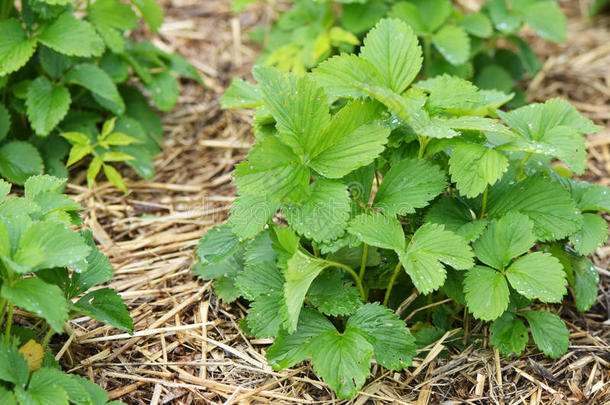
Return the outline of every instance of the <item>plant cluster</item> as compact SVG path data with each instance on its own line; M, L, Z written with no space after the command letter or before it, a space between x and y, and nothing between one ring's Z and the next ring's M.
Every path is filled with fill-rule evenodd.
M31 176L43 172L64 178L68 175L64 162L71 149L71 143L82 145L85 139L59 136L65 132L77 132L89 138L90 146L95 144L103 122L115 118L117 130L134 139L127 145L122 143L118 149L130 157L123 160L145 179L153 176L152 157L159 152L163 133L161 121L142 93L144 88L157 108L163 111L171 109L178 99L179 89L177 75L201 81L197 71L179 55L166 53L149 42L131 42L126 33L138 27L137 9L152 31L158 29L163 19L162 10L155 0L133 0L130 5L117 0L76 1L72 0L22 0L16 9L14 0L0 0L0 175L13 183L22 184ZM114 184L117 173L106 163L103 171ZM91 165L99 170L100 164L94 160Z
M107 257L100 252L93 241L91 232L86 230L76 231L70 228L81 221L76 211L83 209L80 205L61 193L65 180L46 175L37 175L26 179L24 197L7 198L11 185L0 180L0 260L0 403L25 405L42 403L63 404L104 404L109 399L105 391L83 377L63 374L47 345L53 333L62 333L66 321L77 316L87 316L129 332L134 328L125 304L116 291L110 288L92 288L111 280L114 271ZM32 329L13 325L15 308L19 308L40 319Z
M490 323L491 345L505 355L520 355L532 335L533 342L548 356L559 357L569 348L568 329L545 303L561 303L570 289L576 307L583 312L596 303L598 274L587 256L607 240L608 226L598 211L610 212L610 189L571 179L573 173L584 173L586 153L583 135L601 130L566 101L554 99L508 111L498 109L512 97L498 91L481 89L461 78L445 74L413 83L422 68L423 53L415 32L401 19L383 19L368 33L358 55L344 54L333 57L301 76L258 65L253 72L258 85L237 79L222 98L224 108L255 108L253 124L256 141L246 160L236 166L233 178L239 194L233 205L228 222L205 233L198 246L195 273L205 279L214 279L218 297L228 302L241 298L251 304L242 328L257 338L275 337L266 355L273 368L284 369L311 357L314 369L342 399L351 397L366 383L372 359L387 369L400 370L410 365L415 352L462 323L461 312Z
M254 31L251 37L265 43L265 50L260 59L263 64L300 74L316 66L322 61L335 54L350 51L360 44L360 40L381 18L388 17L401 19L410 25L421 42L424 52L424 68L422 73L426 78L446 73L474 81L479 87L515 92L518 96L511 103L515 105L523 104L524 93L515 87L515 83L521 80L527 75L534 76L542 65L527 43L516 34L525 23L544 39L555 42L564 41L566 33L566 18L561 12L555 0L488 0L478 12L467 12L448 0L295 0L293 8L283 13L267 35L264 30ZM252 1L237 0L234 4L234 9L239 10Z

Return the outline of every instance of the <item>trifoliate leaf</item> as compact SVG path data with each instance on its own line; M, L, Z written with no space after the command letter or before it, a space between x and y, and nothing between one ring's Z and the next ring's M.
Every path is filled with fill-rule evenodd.
M264 104L259 86L253 84L244 80L237 78L232 81L230 85L224 93L221 99L221 108L226 109L238 109L255 108Z
M405 251L398 251L401 263L417 288L422 294L426 294L441 287L446 276L445 264L459 270L469 269L473 264L473 253L470 247L463 238L447 230L441 225L428 223L420 227L415 233Z
M73 66L63 78L63 82L80 85L98 96L107 100L116 105L119 113L124 112L125 108L124 102L111 78L103 70L92 64L86 63Z
M362 98L367 95L355 87L353 83L365 83L380 86L384 86L384 80L373 64L362 58L352 54L342 54L333 57L323 62L313 70L312 76L317 83L324 88L324 90L330 101L343 97L356 98Z
M488 216L494 218L499 217L511 211L516 211L528 216L535 224L534 231L538 239L544 241L557 240L574 233L580 229L582 218L578 215L575 204L566 190L558 184L550 182L542 177L531 177L515 184L510 185L511 181L502 181L489 188L488 203Z
M300 77L293 74L281 72L273 68L259 66L254 69L253 74L259 83L265 104L277 122L277 127L281 139L286 145L290 146L297 155L304 156L312 152L324 128L330 121L330 116L324 91L308 76Z
M283 307L284 303L281 290L258 295L250 306L246 320L249 328L256 338L276 337L283 321L284 308Z
M378 212L373 212L360 215L352 219L348 227L349 232L357 237L363 242L370 245L386 249L401 250L405 249L405 239L404 232L400 223L395 217L390 217Z
M525 348L529 338L528 331L524 323L512 313L506 312L491 324L490 329L491 334L490 339L490 343L494 348L498 349L501 354L507 356L514 355L519 356Z
M544 302L561 302L563 296L566 292L566 288L567 282L563 268L558 259L548 253L536 252L524 256L515 261L507 270L506 275L512 287L520 294L531 299L539 299Z
M510 293L505 276L501 273L491 268L484 266L476 266L468 271L464 283L465 298L470 312L477 318L487 321L494 320L504 313L508 306Z
M41 173L44 167L42 159L37 149L29 143L20 141L13 141L3 144L0 148L0 173L3 177L12 182L18 184L22 184L31 176L37 175Z
M579 311L584 312L590 309L596 302L598 294L599 273L592 262L586 258L579 258L572 261L574 274L574 280L572 284L574 289L575 305Z
M474 251L478 259L490 266L499 270L503 269L511 262L513 258L521 255L527 252L536 243L536 238L533 232L533 222L525 215L514 212L510 212L498 220L491 221L489 225L478 240L473 245Z
M15 384L15 385L22 386L26 384L28 380L30 369L29 371L29 366L24 356L19 352L17 348L2 341L0 344L0 380Z
M429 209L424 218L425 222L429 222L444 225L445 229L455 233L468 241L473 241L479 237L487 225L487 221L483 220L477 220L474 214L467 205L457 199L449 198L442 198Z
M437 166L423 160L407 159L394 164L384 177L381 185L375 196L374 207L379 208L389 216L402 215L409 213L414 213L416 208L423 208L446 188L446 180L444 172Z
M275 369L278 370L290 367L304 360L312 355L312 340L316 337L325 333L335 331L333 324L324 316L317 311L306 307L301 311L296 332L289 334L283 330L280 331L272 346L267 350L266 356L270 365Z
M534 341L538 347L543 353L552 358L557 358L564 354L568 349L570 343L569 338L569 332L564 323L557 315L546 311L527 311L520 314L526 318L529 324Z
M26 64L33 54L36 48L37 43L36 39L28 37L26 32L19 21L13 17L0 23L0 77L16 71Z
M7 284L3 284L0 291L0 295L14 305L33 313L45 319L48 323L56 332L61 333L64 325L68 318L68 304L65 299L63 293L57 286L48 284L35 277L31 277L19 281L11 285Z
M370 362L374 349L360 330L352 327L345 330L342 334L335 330L328 331L314 338L311 344L312 362L314 369L335 392L339 398L347 399L353 397L364 384L370 373Z
M312 282L328 265L324 260L317 259L302 251L298 250L287 262L287 267L284 273L286 281L284 287L284 297L287 309L287 319L284 323L285 327L290 333L296 329L299 317L303 304L305 296Z
M560 10L556 3L547 1L536 1L522 9L516 11L522 15L525 22L533 28L544 39L554 42L561 42L565 41L567 30L567 23L566 16Z
M418 74L422 65L422 52L417 38L410 27L402 21L395 19L383 19L369 32L364 40L364 45L361 49L360 56L375 66L383 78L387 87L398 94L402 93Z
M253 196L246 194L240 196L233 202L228 222L230 225L233 233L244 239L249 239L261 232L270 219L274 216L279 206L279 202L271 200L264 196Z
M459 65L464 63L468 60L470 53L470 40L467 33L461 26L453 25L446 25L432 36L432 42L436 48L443 56L447 61L453 65Z
M389 369L396 370L401 370L411 365L413 357L417 355L415 343L415 340L402 320L390 309L377 303L363 305L354 315L349 318L346 327L347 329L352 328L356 329L362 333L373 346L374 350L373 356L376 361L383 366Z
M114 289L108 288L103 288L91 292L82 297L74 306L77 310L93 318L122 330L131 332L133 329L133 323L126 306L122 299Z
M71 101L70 93L67 88L61 85L55 85L49 81L46 77L42 76L32 82L32 84L27 94L26 104L27 108L27 115L32 127L38 135L45 136L49 134L63 118L68 111Z
M103 53L105 48L104 43L95 31L92 25L88 22L77 18L69 12L66 12L42 29L41 33L37 36L38 40L50 48L60 53L72 56L79 56L84 57L99 56Z
M265 196L273 200L303 201L307 196L310 179L310 170L304 165L300 163L300 159L289 147L285 145L276 137L267 137L253 147L248 156L248 160L237 165L234 174L236 184L240 193L249 194L255 196Z
M282 291L285 281L284 276L276 264L272 261L265 261L265 262L253 264L247 264L244 269L237 276L235 282L241 293L241 295L250 300L254 300L261 295L271 294Z
M490 37L493 33L493 28L490 20L485 14L480 12L477 12L466 15L460 22L460 25L470 34L482 38L486 38Z
M282 211L291 227L300 234L317 242L323 242L332 240L342 235L349 219L351 204L347 187L342 183L335 181L320 179L311 184L310 188L309 197L305 202L283 206Z
M463 143L454 147L449 162L449 172L452 178L461 194L469 198L474 198L483 192L488 185L493 184L500 179L508 167L508 158L500 152L482 145L476 144L469 144Z
M311 285L307 294L307 300L322 313L333 316L343 316L352 314L362 305L359 291L350 280L346 280L341 272L337 269L328 269L318 276Z
M163 11L161 7L156 0L131 0L132 3L139 9L143 19L144 19L149 26L152 31L155 32L159 29L162 23L164 18Z
M570 236L570 241L574 247L580 254L585 256L591 254L599 247L604 245L608 239L608 225L605 219L596 214L590 213L582 213L583 221L583 228L576 233Z

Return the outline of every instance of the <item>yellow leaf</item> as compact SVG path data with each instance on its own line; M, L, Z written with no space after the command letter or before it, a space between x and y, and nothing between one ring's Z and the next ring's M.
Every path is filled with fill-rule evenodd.
M21 353L27 361L29 366L30 372L35 372L39 370L42 366L44 355L44 351L42 346L31 338L28 342L19 348L19 353Z

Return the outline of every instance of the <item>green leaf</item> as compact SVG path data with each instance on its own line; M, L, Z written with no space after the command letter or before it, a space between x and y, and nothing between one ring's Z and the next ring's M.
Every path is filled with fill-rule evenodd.
M161 7L156 0L131 0L132 3L139 9L143 19L144 19L149 26L152 31L155 32L159 29L163 21L163 11Z
M508 10L505 0L491 0L489 3L489 13L494 26L501 32L505 34L511 34L516 32L521 26L521 20L515 14Z
M360 215L351 220L348 229L351 234L355 235L362 241L367 244L387 249L392 249L397 251L405 249L405 239L404 232L400 223L395 217L390 217L378 212L373 212Z
M572 261L574 273L574 281L573 283L575 303L578 310L584 312L588 310L596 303L598 292L599 274L593 263L589 260L585 258L579 258Z
M493 347L499 350L500 354L507 356L514 355L519 356L525 348L528 341L528 331L524 323L512 313L507 312L498 318L491 324L490 329L491 334L490 338L490 342Z
M326 332L314 338L311 343L312 361L314 369L324 380L339 398L345 399L353 397L364 384L370 373L370 362L374 349L361 332L355 328L348 328L341 334L335 330Z
M278 370L290 367L304 360L312 355L312 342L314 338L328 332L332 332L336 329L331 322L324 316L317 311L310 308L304 307L300 314L297 328L294 333L289 334L284 330L280 330L279 334L267 351L266 356L270 365L275 369Z
M17 405L17 401L12 391L8 391L4 388L0 386L0 403L1 403L5 405Z
M478 240L473 245L474 251L478 259L490 266L499 270L502 270L511 263L512 259L525 253L535 245L536 238L533 232L533 223L527 216L514 212L509 212L504 216L497 220L491 221L489 225Z
M604 211L610 213L610 189L600 185L592 185L587 183L586 189L582 195L578 198L574 197L577 201L579 209L584 212L587 211Z
M20 241L18 250L14 256L14 261L20 266L19 273L25 273L45 268L59 267L68 266L87 257L90 252L90 248L79 234L61 224L48 222L35 222L26 231Z
M240 293L239 289L235 285L235 281L234 277L230 276L223 276L218 277L215 281L215 291L219 298L227 303L231 303L240 297Z
M76 163L92 152L93 146L85 144L74 144L70 150L70 153L66 164L67 168Z
M291 227L298 233L317 242L329 241L342 235L347 224L351 209L351 204L346 184L334 181L321 179L311 183L309 197L305 202L283 206L282 211Z
M305 156L313 152L321 134L330 121L330 116L324 91L308 76L299 77L293 74L281 72L273 68L259 66L254 68L253 73L260 85L265 105L269 110L277 122L277 127L281 140L287 145L299 156Z
M400 19L407 23L414 31L416 35L428 35L432 33L428 27L416 5L412 2L408 2L396 2L388 14L388 17ZM426 3L421 2L417 2L421 5ZM431 0L430 3L434 3Z
M417 355L415 343L415 340L402 320L390 309L377 303L363 305L347 322L346 329L354 328L361 332L373 346L374 350L373 356L378 363L386 368L394 370L401 370L411 365L413 357Z
M74 306L78 311L99 321L113 326L119 329L130 332L133 330L133 322L125 304L116 291L110 288L103 288L91 292L82 297Z
M304 199L307 195L310 178L310 171L305 165L301 164L299 159L289 147L285 145L276 137L267 137L252 148L248 156L248 161L238 164L234 173L236 185L240 193L249 194L255 196L265 196L270 199L279 201L288 200L299 201Z
M224 93L221 99L221 108L226 109L238 109L255 108L263 105L262 95L259 86L238 78L235 78L231 83Z
M88 256L80 261L71 264L70 267L76 271L72 275L72 287L71 291L66 291L71 298L86 291L92 287L110 280L114 274L114 270L107 256L100 252L93 239L92 231L86 230L80 232L87 243L92 249Z
M137 141L139 140L135 138L119 132L115 132L106 137L105 142L109 144L110 145L115 145L119 146L123 145L128 145L139 142Z
M520 294L528 298L533 299L537 298L544 302L561 302L563 296L566 292L567 281L561 263L555 257L548 253L536 252L524 256L515 261L507 270L506 275L512 287Z
M7 109L1 104L0 105L0 141L2 141L7 136L11 126L11 118L9 113Z
M134 30L137 26L137 16L133 10L129 5L120 2L116 0L98 0L89 5L88 16L92 23L97 26L98 25L117 28L123 30Z
M500 152L482 145L465 143L456 145L453 149L449 162L449 172L461 195L471 198L475 197L482 193L488 185L493 184L501 178L508 168L508 159Z
M25 65L34 53L37 43L36 39L27 37L27 34L22 25L16 18L10 18L0 23L0 77L16 71Z
M118 188L126 194L127 194L127 189L122 177L117 170L113 167L107 164L102 164L103 171L109 181Z
M87 180L88 188L90 189L92 188L96 178L100 171L101 170L103 161L100 157L94 157L90 163L90 164L87 171Z
M450 198L442 198L429 209L424 218L424 222L429 222L444 225L445 229L455 233L468 241L473 241L479 237L487 225L487 221L483 220L476 220L476 217L469 207L458 199Z
M307 295L307 300L322 313L333 316L343 316L352 314L362 305L359 291L351 281L345 279L341 271L334 269L329 269L321 274L314 280L309 289Z
M65 374L60 370L44 367L46 368L42 368L32 375L32 383L35 386L55 386L64 390L68 397L70 403L77 405L93 405L94 403L91 397L78 378L82 378L86 382L84 378L73 375Z
M341 16L341 23L344 28L353 33L356 34L362 33L369 30L382 18L386 15L387 5L383 2L379 2L375 1L371 2L366 2L359 0L354 2L342 1L347 4L343 5Z
M459 270L467 269L473 267L473 253L470 247L463 238L449 231L445 230L443 225L433 224L428 223L421 226L415 233L405 251L398 251L401 263L417 288L422 294L426 294L441 287L446 277L446 272L443 263Z
M538 347L543 353L552 358L557 358L564 354L568 349L570 343L569 338L569 332L562 320L556 315L546 311L527 311L520 314L526 318L529 324L534 341Z
M0 291L0 295L14 305L24 309L32 313L45 319L48 323L57 333L61 333L64 325L68 318L68 304L65 299L63 293L57 286L48 284L34 277L23 279L11 285L7 284L3 284Z
M493 33L493 28L491 22L488 17L484 14L480 12L477 12L466 15L460 22L460 25L470 34L482 38L486 38L490 37Z
M72 56L88 57L95 56L101 56L105 48L104 43L95 31L92 25L88 22L77 18L68 11L42 29L41 33L37 36L38 40L50 48L60 53Z
M383 78L387 87L399 94L403 92L420 71L422 64L422 52L417 39L411 28L401 20L395 19L383 19L369 32L364 40L364 45L361 49L360 57L368 61L375 66Z
M54 129L67 113L71 102L71 98L68 89L60 85L55 85L49 81L46 77L42 76L32 82L32 84L27 94L26 104L27 108L27 115L30 122L37 135L46 136Z
M11 183L7 182L2 179L0 179L0 205L1 205L3 201L10 192L11 190Z
M104 163L105 162L124 162L128 161L133 160L136 158L126 153L120 152L106 152L101 156Z
M6 344L3 339L0 345L0 380L12 383L18 386L23 386L27 383L29 376L29 366L26 360L16 347Z
M256 338L276 337L283 321L283 315L285 311L283 299L281 290L258 295L250 306L246 320L249 328Z
M510 293L505 276L501 273L495 270L485 266L476 266L468 271L464 283L465 298L470 312L477 318L487 321L494 320L504 313L508 306Z
M461 26L453 25L446 25L432 36L432 42L436 48L443 56L447 61L453 65L459 65L464 63L468 60L470 53L470 40L467 33L465 31Z
M574 247L581 255L585 256L593 253L599 247L604 245L608 239L608 225L605 219L596 214L590 213L583 213L583 228L576 233L570 236L570 241Z
M180 86L178 80L172 74L167 71L163 71L152 75L152 80L146 84L146 87L150 92L151 97L156 106L163 111L168 111L172 109L177 102L180 92Z
M73 144L82 144L87 145L90 141L89 136L83 133L77 132L63 132L59 135L72 143Z
M316 258L298 249L295 254L288 260L287 265L284 275L286 280L284 287L284 297L287 309L287 318L284 324L285 328L290 332L295 332L305 296L312 282L328 265L325 261Z
M15 394L20 405L69 405L68 396L65 390L55 383L52 383L45 377L44 372L40 374L36 373L33 374L27 390L23 390L21 387L16 387Z
M244 239L250 239L258 234L275 214L279 206L279 203L264 196L252 196L245 193L233 201L228 222L232 229L233 233Z
M237 250L240 240L234 235L230 226L226 224L220 226L216 226L210 229L203 235L198 244L196 252L198 260L204 264L210 264L217 263L233 255Z
M13 141L3 144L0 148L0 173L3 177L12 182L18 184L22 184L31 176L37 175L41 173L43 169L43 162L37 149L29 143L20 141Z
M429 202L445 190L446 186L445 174L439 167L424 160L406 159L394 164L385 175L374 199L374 207L379 208L389 216L400 215L405 215L409 213L415 213L415 209L427 206Z
M558 184L550 182L544 178L536 176L528 178L518 183L514 184L504 180L490 187L488 198L488 215L492 218L497 218L511 211L516 211L528 216L535 223L534 232L539 240L546 241L561 239L578 231L582 225L581 218L577 213L576 205L566 190Z
M284 276L274 261L267 260L261 263L252 264L248 263L242 271L236 276L236 285L244 297L250 300L254 300L261 295L265 295L279 291L282 292L285 281ZM278 301L282 301L281 296Z
M567 20L565 16L560 10L556 3L547 1L537 1L519 11L525 22L531 26L542 38L554 42L562 42L566 40L567 26Z
M98 96L109 101L117 106L117 113L122 114L125 110L125 105L114 83L106 72L94 65L87 63L83 63L73 67L67 72L63 78L64 82L79 85L87 89Z

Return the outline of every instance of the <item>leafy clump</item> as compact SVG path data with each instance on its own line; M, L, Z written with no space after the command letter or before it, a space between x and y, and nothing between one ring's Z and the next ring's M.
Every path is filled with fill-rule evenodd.
M70 227L81 219L76 212L83 207L61 193L66 181L46 175L26 179L24 197L7 198L11 184L0 180L0 258L0 403L5 404L24 404L39 403L41 398L52 404L83 403L104 404L108 399L107 394L93 383L77 376L63 374L52 353L46 347L53 333L62 333L67 320L80 316L88 316L128 332L132 332L133 324L126 307L117 292L110 288L92 288L110 280L114 272L107 257L101 253L95 245L90 230L75 231ZM14 310L18 307L43 320L41 331L14 326Z
M116 119L117 128L132 139L129 145L121 144L121 153L129 155L129 159L121 159L145 179L153 176L152 157L160 151L163 132L160 120L139 89L144 88L158 109L168 111L176 103L179 93L178 75L201 81L197 71L180 56L164 52L148 42L132 42L127 37L128 32L138 27L137 9L152 30L158 30L163 18L162 10L155 0L133 0L133 6L116 0L98 0L85 2L38 0L23 0L18 10L12 0L0 0L0 110L0 175L12 182L21 185L31 176L44 172L64 179L68 173L64 163L70 151L70 145L62 133L80 133L94 141L105 121ZM116 170L104 163L104 171L109 180L118 185ZM92 167L101 167L94 159Z
M600 129L560 98L506 112L498 108L511 97L497 91L483 90L460 78L447 75L416 81L422 65L422 52L412 28L399 19L383 19L369 32L358 55L337 55L301 77L259 65L253 72L258 84L236 80L222 100L226 108L255 107L253 124L256 141L246 160L236 166L234 176L239 196L233 205L228 223L211 229L200 240L194 272L205 279L216 279L216 293L227 302L242 298L251 303L243 328L258 338L275 337L266 357L274 368L281 369L311 358L314 369L342 399L354 396L368 378L371 358L388 369L399 370L409 366L417 348L426 346L460 324L462 308L491 325L491 344L506 355L521 353L528 341L528 325L535 343L547 356L558 357L568 349L568 331L559 317L538 304L562 302L569 284L578 310L585 311L595 303L598 274L586 256L607 239L607 224L596 212L610 212L610 192L606 188L575 181L559 174L584 171L584 135ZM410 318L413 334L408 330L403 318ZM432 304L452 297L452 304Z
M388 17L400 19L410 25L423 47L424 59L424 73L428 78L446 73L472 80L481 88L494 89L506 92L512 91L517 95L510 103L516 105L524 103L524 93L513 84L528 76L534 76L542 65L527 43L517 35L525 23L544 39L554 42L562 42L566 35L566 19L559 9L557 0L486 0L478 11L464 9L450 0L338 0L332 1L300 0L295 2L294 7L282 14L269 31L262 30L253 32L251 37L265 43L266 48L259 61L263 64L299 74L313 68L328 58L342 52L351 52L362 43L362 38L381 18ZM239 11L247 4L257 0L235 0L234 10ZM499 46L503 42L507 45Z

